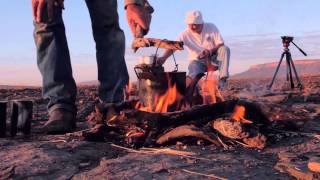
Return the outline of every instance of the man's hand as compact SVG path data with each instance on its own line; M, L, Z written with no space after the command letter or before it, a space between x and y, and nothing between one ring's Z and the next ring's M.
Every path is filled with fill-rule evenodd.
M142 6L141 6L134 4L129 4L127 7L126 12L127 10L127 20L134 37L137 37L137 34L140 32L137 32L137 26L139 26L144 30L145 34L148 33L150 25L151 19L151 14Z
M209 57L211 53L211 51L206 49L205 50L201 52L198 56L198 59L205 59Z
M207 71L209 72L213 72L218 70L220 68L216 65L211 63L210 60L207 60Z
M42 15L45 7L47 8L48 18L49 21L52 21L54 17L54 8L55 6L59 6L62 8L64 8L64 0L32 0L32 8L33 18L35 22L39 23L45 21L42 19Z

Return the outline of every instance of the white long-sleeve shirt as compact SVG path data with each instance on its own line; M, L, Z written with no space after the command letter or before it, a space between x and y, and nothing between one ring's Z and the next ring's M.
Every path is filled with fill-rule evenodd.
M199 34L192 32L189 28L184 31L179 35L177 40L179 41L183 41L184 45L186 48L188 52L188 58L190 61L197 60L198 55L204 50L207 49L212 49L216 47L218 45L223 43L224 42L222 37L217 27L212 23L206 23L202 24L204 25L201 33Z

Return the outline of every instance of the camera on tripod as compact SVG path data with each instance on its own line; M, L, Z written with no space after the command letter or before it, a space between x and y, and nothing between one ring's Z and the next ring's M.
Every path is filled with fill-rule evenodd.
M290 36L281 36L282 40L282 43L291 43L293 41L294 37Z
M293 41L294 38L291 36L281 36L284 49L282 54L278 65L272 80L268 88L271 89L272 86L275 80L277 74L279 70L281 63L285 56L287 68L287 74L286 72L287 77L287 81L289 81L292 89L295 87L294 82L293 76L294 74L297 82L298 82L297 87L301 89L303 89L303 86L301 82L296 69L289 49L290 43L292 43L303 55L307 56L307 55L301 48L296 45Z

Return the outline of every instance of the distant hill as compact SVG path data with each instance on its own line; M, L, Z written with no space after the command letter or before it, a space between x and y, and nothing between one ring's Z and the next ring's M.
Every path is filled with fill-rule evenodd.
M246 71L232 76L233 79L238 79L261 78L265 78L272 77L274 74L276 70L277 66L279 62L272 62L274 63L269 63L256 65L252 66ZM294 64L297 70L299 76L318 75L320 74L320 60L296 60L295 59ZM284 60L283 61L279 70L277 77L285 77L286 73L286 64Z

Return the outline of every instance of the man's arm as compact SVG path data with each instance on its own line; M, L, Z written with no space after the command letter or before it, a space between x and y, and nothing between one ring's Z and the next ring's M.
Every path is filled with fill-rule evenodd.
M144 35L148 33L151 21L151 13L153 12L153 8L150 5L147 0L125 0L125 8L127 12L127 20L131 30L134 36L136 37L136 35L140 32L137 32L137 26L141 27L144 31L145 34Z

